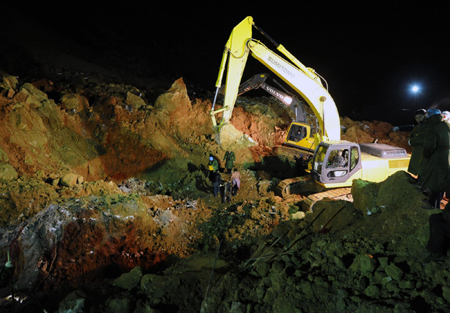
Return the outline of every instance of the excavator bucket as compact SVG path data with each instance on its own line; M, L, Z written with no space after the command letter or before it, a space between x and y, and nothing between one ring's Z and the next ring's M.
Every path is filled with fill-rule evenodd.
M257 145L257 143L248 136L239 131L231 124L228 123L216 128L215 135L215 139L218 144L225 150L237 150L242 148L249 147Z

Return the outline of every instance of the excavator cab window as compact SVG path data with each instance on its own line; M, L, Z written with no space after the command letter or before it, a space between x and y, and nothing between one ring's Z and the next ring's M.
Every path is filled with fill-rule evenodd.
M321 144L317 148L314 156L312 172L314 179L315 179L322 183L342 183L346 181L361 168L360 155L360 151L357 146L340 144L336 145Z
M359 162L359 152L357 147L352 147L351 150L350 168L350 170L353 170Z
M327 166L326 166L328 173L327 172L327 177L341 177L347 174L348 172L348 162L345 158L345 157L348 153L348 149L334 149L329 151L328 158Z
M307 135L307 128L301 125L295 125L295 124L291 126L288 136L288 140L291 141L298 142L304 139Z

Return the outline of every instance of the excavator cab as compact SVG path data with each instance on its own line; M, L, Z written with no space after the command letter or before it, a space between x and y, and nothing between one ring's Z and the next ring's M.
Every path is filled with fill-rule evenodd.
M298 148L307 152L313 153L315 148L315 142L314 135L309 124L297 122L292 122L289 128L287 136L284 144L291 147Z
M336 143L332 144L323 142L318 147L312 161L313 168L311 172L314 180L315 180L320 184L324 186L331 184L336 185L340 183L345 185L352 181L355 178L361 178L359 177L353 177L361 168L361 162L359 161L361 157L361 153L359 145L349 142Z
M327 188L350 187L354 179L361 179L375 182L379 182L398 171L407 171L410 158L405 149L384 144L370 143L365 143L359 144L346 141L340 141L330 142L321 142L313 156L311 173L313 179L323 187Z

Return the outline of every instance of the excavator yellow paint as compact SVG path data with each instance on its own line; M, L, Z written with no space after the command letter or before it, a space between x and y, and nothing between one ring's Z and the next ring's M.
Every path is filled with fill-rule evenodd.
M311 209L315 202L325 197L340 199L350 193L349 187L354 179L360 179L376 182L382 181L397 171L406 171L408 166L410 157L404 149L382 144L359 144L340 140L340 119L334 100L323 85L321 79L312 68L307 67L294 57L284 46L276 44L270 37L266 36L277 46L277 50L283 54L288 60L270 50L260 42L252 38L252 25L266 35L261 29L254 25L252 17L247 17L234 28L225 46L216 86L216 98L222 83L222 78L228 61L223 107L215 111L215 99L210 113L219 144L225 149L233 148L254 144L250 139L245 137L229 123L239 90L241 79L249 53L295 90L307 103L312 110L319 124L315 126L315 134L311 133L312 125L293 122L289 128L295 130L286 137L285 144L291 146L314 153L310 163L309 176L285 179L278 184L277 188L282 195L286 195L292 192L292 188L300 188L305 192L305 186L324 191L309 196L305 202L307 207ZM344 156L345 164L335 163L333 159L337 156ZM219 113L223 114L218 126L216 117ZM328 192L324 190L329 188L336 188ZM306 137L301 133L307 129Z
M307 67L298 60L281 44L276 47L289 61L270 50L260 42L252 38L253 17L247 17L234 28L225 46L216 85L218 90L221 86L227 62L228 62L223 105L221 109L215 110L215 102L210 113L218 141L224 149L228 149L229 145L234 141L240 141L246 144L255 144L250 140L244 141L240 132L234 132L233 127L229 122L231 118L243 73L249 53L289 85L304 98L316 116L321 130L316 137L316 143L325 140L340 140L340 124L339 115L333 99L326 89L324 88L320 79L315 73L313 69ZM312 149L309 142L294 144L302 148ZM218 124L215 116L220 113L223 115ZM232 138L229 134L233 134L237 138Z

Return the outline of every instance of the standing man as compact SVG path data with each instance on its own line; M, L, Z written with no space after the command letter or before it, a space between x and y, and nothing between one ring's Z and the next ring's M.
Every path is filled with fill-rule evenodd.
M218 171L219 167L218 161L211 155L210 154L208 166L209 172L209 178L212 183L213 180L213 174Z
M236 168L235 168L231 176L232 194L232 196L235 196L240 188L240 184L241 176L239 172L238 172Z
M225 164L225 170L227 174L231 173L231 171L234 165L235 159L235 153L232 151L226 151L224 158Z
M426 135L423 147L423 155L425 163L421 174L423 186L423 188L429 189L429 198L428 203L433 208L440 208L440 202L442 198L450 166L450 135L449 137L450 127L447 123L443 122L440 110L434 109L429 109L427 112L428 117L426 121L427 128Z
M218 170L212 174L212 179L213 189L214 197L216 197L219 195L221 182L221 176Z
M431 261L439 260L443 258L446 254L450 246L450 201L441 213L435 214L430 215L429 219L430 235L426 248L428 251L428 255L424 262L428 263Z
M408 143L412 148L412 153L410 161L408 168L408 172L412 173L412 174L417 176L417 181L419 185L421 184L420 179L421 169L423 157L423 145L425 140L426 134L426 126L424 122L426 120L427 112L425 109L420 109L415 112L415 119L417 124L411 132L409 136Z
M223 190L223 194L222 203L227 203L231 201L232 193L231 183L229 182L224 182L223 185L224 189Z

